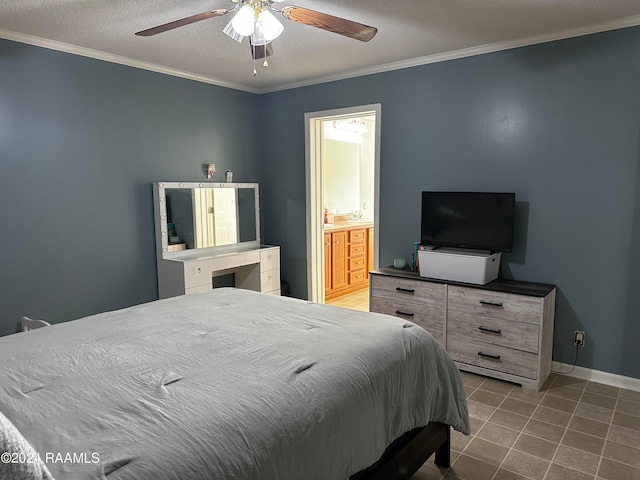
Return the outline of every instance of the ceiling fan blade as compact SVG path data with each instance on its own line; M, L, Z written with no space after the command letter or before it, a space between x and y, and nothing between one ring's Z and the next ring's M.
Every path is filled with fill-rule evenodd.
M300 7L294 6L286 6L281 9L281 13L286 19L332 32L365 42L370 40L377 34L377 28L369 26L342 18Z
M255 45L257 46L252 45L251 40L249 40L249 45L251 50L251 54L254 59L258 60L263 59L269 56L273 55L273 48L271 43L264 45Z
M141 31L135 33L135 35L142 36L152 36L170 30L206 19L226 14L229 11L226 9L219 9L205 12L177 20Z

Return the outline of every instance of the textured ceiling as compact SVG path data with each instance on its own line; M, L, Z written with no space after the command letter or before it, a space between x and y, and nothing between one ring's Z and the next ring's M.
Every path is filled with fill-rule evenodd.
M232 8L234 4L226 0L43 0L0 0L0 37L174 74L243 90L259 93L392 69L556 39L640 24L640 0L297 0L281 2L278 6L296 5L378 27L378 35L366 43L283 19L284 33L273 42L275 53L269 60L269 69L258 64L255 78L247 39L240 45L221 32L231 16L213 18L150 37L135 37L135 32L184 17L218 8Z

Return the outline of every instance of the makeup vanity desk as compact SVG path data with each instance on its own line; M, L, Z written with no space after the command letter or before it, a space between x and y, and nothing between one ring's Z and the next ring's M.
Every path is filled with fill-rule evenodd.
M272 294L280 295L280 247L261 245L257 247L235 246L226 251L218 252L206 255L201 252L196 252L179 258L163 259L157 259L159 296L160 299L186 294L205 292L212 289L213 277L234 274L236 287Z
M280 295L280 247L260 244L259 187L257 183L158 182L153 184L157 271L159 299L203 292L213 289L213 278L227 275L232 278L231 285L240 288ZM183 249L174 251L171 247L182 244Z

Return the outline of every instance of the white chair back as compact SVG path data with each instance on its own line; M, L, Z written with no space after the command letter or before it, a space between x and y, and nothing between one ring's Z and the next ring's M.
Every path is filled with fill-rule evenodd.
M23 332L31 330L42 327L49 326L52 324L43 320L32 319L28 317L24 316L21 319L21 327Z

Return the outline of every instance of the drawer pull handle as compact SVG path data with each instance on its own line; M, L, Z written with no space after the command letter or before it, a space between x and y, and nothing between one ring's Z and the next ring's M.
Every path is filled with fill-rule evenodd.
M481 326L478 327L478 328L481 332L486 333L501 334L501 329L494 329Z
M411 293L411 294L415 293L415 290L413 289L409 289L398 287L396 287L396 291L406 293Z
M489 302L482 300L480 300L479 303L484 306L489 306L500 307L504 306L502 302Z
M400 315L412 317L414 316L414 313L399 311L401 310L396 310L395 314Z
M196 273L201 273L201 267L196 267L195 269Z
M484 353L481 351L479 351L478 353L478 357L479 356L485 357L493 359L498 360L500 359L500 355L497 355Z

